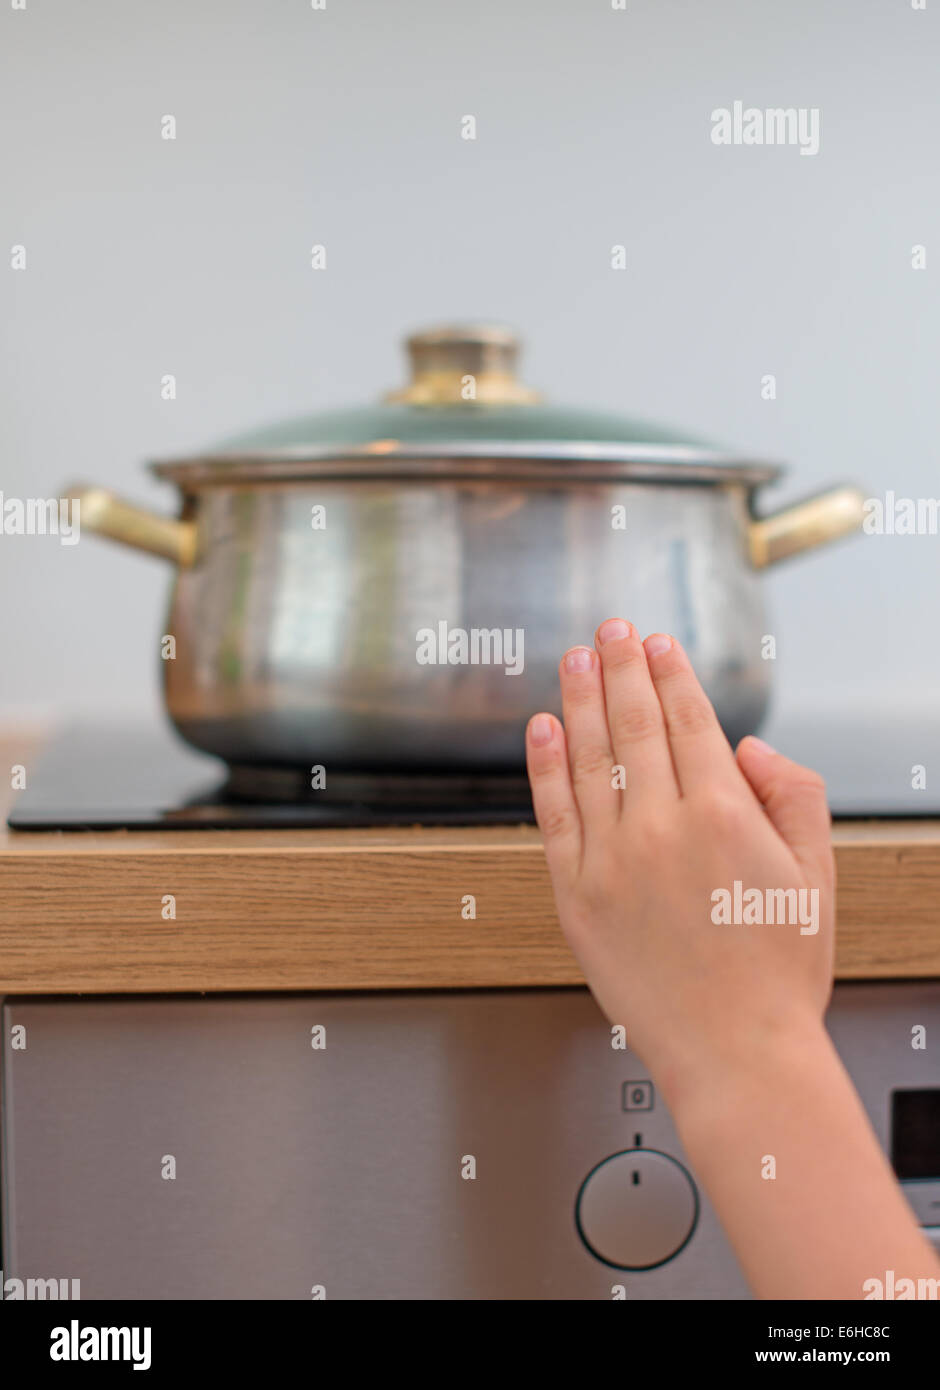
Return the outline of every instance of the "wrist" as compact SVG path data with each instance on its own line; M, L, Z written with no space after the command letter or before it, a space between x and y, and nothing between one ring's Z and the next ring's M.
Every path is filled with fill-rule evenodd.
M656 1069L657 1083L681 1136L693 1140L700 1135L706 1142L711 1131L718 1130L773 1095L785 1106L791 1096L797 1105L808 1085L839 1063L822 1019L813 1013L791 1013L772 1023L764 1021L758 1026L741 1026L694 1049L683 1057L673 1057Z

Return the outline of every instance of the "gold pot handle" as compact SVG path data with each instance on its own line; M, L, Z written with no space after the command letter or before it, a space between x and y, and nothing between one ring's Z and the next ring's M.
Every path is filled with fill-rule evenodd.
M196 528L193 522L160 516L129 504L105 489L85 484L77 484L67 489L67 495L80 503L78 526L133 548L165 558L183 567L191 567L195 560L196 544Z
M813 496L768 517L752 520L749 527L749 545L751 560L755 567L764 568L790 556L854 532L861 527L865 513L865 494L855 486L841 486Z

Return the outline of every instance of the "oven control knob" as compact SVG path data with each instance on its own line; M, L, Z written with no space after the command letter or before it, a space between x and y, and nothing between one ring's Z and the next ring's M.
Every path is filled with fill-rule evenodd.
M652 1269L676 1255L689 1242L698 1218L699 1205L696 1188L689 1173L676 1159L656 1150L637 1148L612 1154L587 1174L578 1194L575 1213L578 1232L591 1254L613 1267L634 1270Z

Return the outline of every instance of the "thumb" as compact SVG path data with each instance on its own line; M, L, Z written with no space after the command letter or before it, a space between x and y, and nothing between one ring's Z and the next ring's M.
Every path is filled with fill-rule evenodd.
M832 873L831 820L826 798L825 782L818 773L779 754L760 739L750 736L741 741L736 751L738 766L761 803L775 828L791 849L802 866L817 875L823 870L827 876Z

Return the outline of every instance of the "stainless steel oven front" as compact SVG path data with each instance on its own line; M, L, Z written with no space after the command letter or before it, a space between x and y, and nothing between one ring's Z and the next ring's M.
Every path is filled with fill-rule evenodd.
M63 1280L84 1299L476 1299L719 1299L747 1297L746 1285L644 1065L616 1037L584 990L503 991L148 999L7 999L3 1013L3 1279ZM837 985L828 1021L831 1033L922 1222L940 1237L940 982Z

